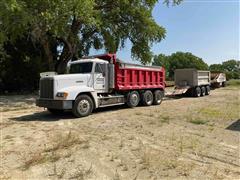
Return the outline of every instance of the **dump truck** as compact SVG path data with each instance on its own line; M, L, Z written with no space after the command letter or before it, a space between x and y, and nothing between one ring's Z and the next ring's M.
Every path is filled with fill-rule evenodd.
M40 88L39 97L36 101L36 106L47 108L52 113L58 113L64 110L71 110L76 117L85 117L92 113L93 110L98 108L117 105L126 104L130 107L137 107L140 103L146 106L162 104L161 103L164 96L165 82L165 70L163 67L153 66L147 66L125 63L117 59L116 54L103 54L105 55L100 55L85 57L79 60L70 62L69 65L67 74L59 75L44 76L40 78Z
M205 71L193 69L176 69L174 73L175 88L173 94L171 95L175 95L184 94L194 97L198 97L208 95L210 94L210 81L211 75L210 71Z
M227 79L226 81L226 75L225 73L215 72L211 72L211 87L215 88L224 87L225 87L226 83Z

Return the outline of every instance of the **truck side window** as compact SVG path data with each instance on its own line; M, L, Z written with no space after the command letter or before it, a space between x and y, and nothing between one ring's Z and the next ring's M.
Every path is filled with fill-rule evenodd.
M104 73L104 64L101 64L97 63L95 67L95 73Z

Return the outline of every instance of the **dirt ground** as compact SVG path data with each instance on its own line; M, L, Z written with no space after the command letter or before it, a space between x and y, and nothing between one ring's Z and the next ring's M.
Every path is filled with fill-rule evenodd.
M38 108L34 104L36 96L31 95L25 96L0 96L1 114L0 118L1 138L1 156L0 179L110 179L114 180L123 179L198 179L240 179L240 140L239 87L227 87L212 91L210 96L198 98L166 98L160 106L142 107L130 109L123 106L98 110L88 117L76 119L68 112L57 116L52 115L42 108Z

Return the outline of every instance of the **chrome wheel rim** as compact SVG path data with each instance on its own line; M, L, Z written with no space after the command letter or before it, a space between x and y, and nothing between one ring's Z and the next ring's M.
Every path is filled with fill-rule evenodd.
M162 95L158 94L156 96L157 103L160 103L161 101L161 96Z
M147 103L150 104L152 101L152 97L149 93L146 98L147 99Z
M139 99L137 94L132 94L131 100L132 104L136 105L138 103L138 99Z
M88 112L90 108L90 104L89 101L88 101L84 99L80 101L78 105L78 109L81 114L84 114Z

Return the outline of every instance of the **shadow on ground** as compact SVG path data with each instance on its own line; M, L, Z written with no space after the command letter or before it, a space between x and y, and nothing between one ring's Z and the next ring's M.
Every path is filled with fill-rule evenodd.
M59 114L51 114L51 113L47 111L42 111L44 112L37 112L32 114L16 117L10 118L11 120L16 121L23 121L21 122L28 121L42 121L47 122L63 120L71 119L75 119L77 120L79 118L75 118L72 113L71 111L66 111ZM96 115L102 113L121 110L128 108L127 106L123 105L119 106L116 106L101 108L94 110L93 115ZM91 117L90 115L89 117Z
M32 114L16 117L10 118L11 120L16 121L23 121L21 122L28 121L42 121L47 122L63 120L72 119L79 119L74 117L71 111L66 111L59 114L51 114L51 113L47 111L42 111L44 112L37 112ZM101 108L94 110L93 115L98 115L96 114L102 113L121 110L128 108L130 110L131 108L126 107L128 106L126 105L120 105L118 106L113 106ZM175 100L177 100L183 98L190 98L180 95L179 96L175 96L167 97L164 98L164 101ZM140 105L136 108L140 108L145 106Z
M230 125L226 128L226 129L234 131L240 131L240 119L239 119L235 121Z
M11 120L16 121L23 121L21 122L28 121L43 121L48 122L61 120L74 118L74 116L70 113L72 112L64 112L60 114L56 115L57 114L52 114L47 111L42 111L44 112L39 112L27 115L16 117L10 118Z

